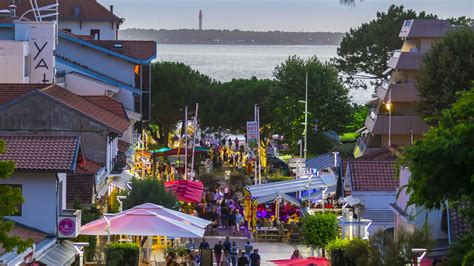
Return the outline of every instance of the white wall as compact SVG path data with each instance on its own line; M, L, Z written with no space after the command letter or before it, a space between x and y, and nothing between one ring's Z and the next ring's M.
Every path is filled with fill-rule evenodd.
M117 94L112 97L122 103L126 110L127 109L133 111L134 111L134 98L133 93L127 90L123 89L121 89Z
M79 22L80 21L60 20L59 23L59 29L70 29L72 34L81 35L90 35L90 29L100 29L100 40L115 40L117 39L115 26L113 27L114 22L106 21L82 21L82 27Z
M113 92L119 92L120 88L113 86L107 84L99 81L95 81L94 79L82 76L75 73L67 73L66 76L66 83L65 85L68 90L73 92L76 94L84 96L89 96L106 95L106 91Z
M375 209L379 210L384 209L389 210L389 204L395 202L396 192L385 192L363 191L352 191L352 196L361 199L362 202L366 209Z
M117 156L118 152L118 139L117 137L110 141L110 137L109 136L107 143L107 156L106 167L109 172L111 171L113 166L112 163L113 159Z
M0 83L29 83L29 78L25 76L25 58L29 53L29 49L28 42L14 41L0 41Z
M77 63L95 71L130 85L134 86L135 81L134 74L134 64L116 57L108 55L94 49L79 45L67 40L60 38L56 52L57 54Z
M56 236L56 230L58 213L57 206L58 199L57 192L57 178L55 173L34 173L16 172L7 179L0 179L0 184L9 184L22 185L22 194L25 200L25 201L22 205L22 216L12 216L6 217L12 220L21 223L25 225ZM66 187L63 187L63 191L66 191ZM63 182L63 186L65 186L66 182Z

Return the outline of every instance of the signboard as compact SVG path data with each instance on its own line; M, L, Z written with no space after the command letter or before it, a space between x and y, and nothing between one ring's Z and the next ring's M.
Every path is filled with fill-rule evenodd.
M247 143L249 147L249 148L253 148L257 147L258 130L258 126L256 121L247 121Z
M305 166L305 159L303 158L290 158L288 162L288 167L291 169L304 168Z
M65 218L60 218L60 220L58 222L58 232L59 237L64 238L72 238L76 237L75 233L76 231L76 227L75 220L72 220L74 219L67 217L63 217Z

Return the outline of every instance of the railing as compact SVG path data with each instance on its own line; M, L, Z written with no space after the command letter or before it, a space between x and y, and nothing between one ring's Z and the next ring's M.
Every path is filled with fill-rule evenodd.
M110 172L110 174L116 174L114 175L120 174L122 173L126 165L126 157L124 153L120 152L119 152L117 156L112 160L112 169Z
M58 70L56 73L55 80L56 78L56 83L65 83L65 80L66 74L65 70Z
M64 209L59 215L58 218L58 238L75 238L79 235L81 226L81 210Z

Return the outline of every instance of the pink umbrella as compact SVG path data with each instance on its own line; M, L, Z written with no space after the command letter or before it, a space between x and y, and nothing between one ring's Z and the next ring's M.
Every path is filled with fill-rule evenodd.
M177 180L179 181L173 181L165 183L165 187L173 191L179 201L190 202L200 202L203 194L204 188L202 182L198 181Z
M193 238L198 238L204 235L205 227L211 223L209 221L168 209L158 205L147 203L122 212L114 215L108 215L87 224L81 227L81 234L86 235L125 235L148 236L186 237Z

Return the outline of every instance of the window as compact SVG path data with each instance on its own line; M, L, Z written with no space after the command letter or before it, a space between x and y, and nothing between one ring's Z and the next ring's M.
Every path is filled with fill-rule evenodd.
M90 31L90 35L93 36L94 39L100 40L100 30L98 29L91 29Z
M73 31L70 29L63 29L61 30L67 32L71 33Z
M0 186L4 186L9 187L13 189L19 189L20 191L21 196L22 194L22 185L13 185L7 184L9 185L0 185ZM17 212L12 215L13 216L21 216L22 214L22 203L19 203L17 207Z
M29 65L30 67L29 61L29 57L30 56L26 55L24 57L24 77L28 77L29 75Z

